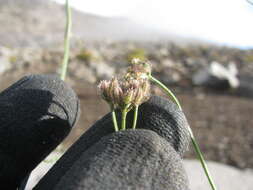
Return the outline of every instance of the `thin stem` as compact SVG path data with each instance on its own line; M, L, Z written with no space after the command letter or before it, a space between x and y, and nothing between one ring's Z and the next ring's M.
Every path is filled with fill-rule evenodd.
M138 106L139 108L138 104L136 107L135 105L134 112L134 117L133 124L132 128L135 129L136 127L138 115Z
M114 126L115 132L117 132L119 130L116 117L115 111L113 108L111 112L112 114L112 118Z
M200 161L203 169L207 178L212 189L212 190L216 190L216 188L214 184L213 180L211 176L206 163L199 147L196 141L192 131L190 127L188 127L188 131L189 131L192 143L198 158ZM158 80L151 75L149 75L149 79L154 82L164 90L167 92L170 97L172 97L172 98L178 106L181 111L182 109L182 108L178 100L172 92L163 84Z
M72 24L71 11L68 0L66 0L65 6L66 10L66 25L65 29L64 44L64 56L62 64L61 75L61 79L64 80L65 80L67 69L67 67L69 59L70 40L71 26Z
M121 130L125 130L126 128L126 119L127 113L127 109L123 109L122 111L121 124Z
M191 137L192 143L193 145L197 155L201 163L202 167L204 170L205 174L207 177L210 185L212 189L212 190L216 190L217 189L214 183L210 173L208 169L207 165L202 154L198 145L194 137L192 139Z
M149 79L155 83L159 86L165 91L167 92L167 93L174 101L178 106L181 111L182 109L182 108L178 100L174 94L173 94L171 90L170 90L163 84L158 80L151 75L149 75Z

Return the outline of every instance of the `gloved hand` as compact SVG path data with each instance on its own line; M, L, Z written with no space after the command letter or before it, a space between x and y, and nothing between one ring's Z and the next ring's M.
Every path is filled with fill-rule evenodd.
M44 190L57 189L157 189L185 190L189 189L186 175L182 165L181 158L189 143L189 135L187 129L187 122L184 115L175 104L160 97L153 97L147 102L140 106L137 126L138 130L130 130L114 133L110 113L93 125L64 155L44 177L35 188ZM55 77L41 76L32 76L24 79L3 92L0 96L0 102L3 110L5 104L11 104L15 111L13 113L9 107L6 108L7 112L11 113L13 117L7 117L8 113L1 118L9 118L9 120L2 119L2 123L17 118L16 122L0 126L0 137L1 141L0 150L0 172L1 189L14 189L27 174L64 138L75 122L79 111L78 101L72 90ZM127 123L131 125L132 113L129 113ZM7 141L10 135L12 141Z
M103 189L107 190L120 189L122 190L127 189L148 189L153 190L157 189L176 190L189 190L188 181L181 159L189 144L189 134L187 130L187 121L184 115L173 102L154 96L147 102L140 106L137 127L139 129L122 131L114 133L113 124L111 118L111 114L108 114L98 121L84 134L80 138L63 156L43 178L34 189L39 190L51 189L58 190L72 190ZM131 120L133 113L129 113L127 122L129 128L133 124ZM118 113L117 118L120 118Z
M79 112L79 100L72 89L57 77L44 75L32 75L23 78L5 90L0 95L0 189L6 190L11 189L17 189L23 179L67 136L77 119Z

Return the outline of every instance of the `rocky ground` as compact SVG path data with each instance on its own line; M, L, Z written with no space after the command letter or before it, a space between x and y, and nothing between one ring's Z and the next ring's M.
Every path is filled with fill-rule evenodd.
M85 46L81 43L74 45L71 50L71 56L67 81L76 91L81 101L82 114L76 127L64 143L65 147L69 146L86 130L98 119L108 112L108 107L100 98L97 92L96 85L99 80L109 78L114 75L119 75L124 72L128 60L135 56L145 59L149 59L152 62L154 75L170 86L174 90L182 104L186 115L204 154L207 159L224 163L240 168L253 168L253 123L252 116L253 108L252 97L247 98L238 96L232 91L226 90L220 91L193 86L191 79L194 73L214 61L220 62L221 64L226 65L230 62L234 62L237 66L241 75L253 75L253 52L249 50L245 51L235 49L210 46L178 46L171 44L139 44L127 42L129 43L122 43L85 44ZM58 74L62 56L62 48L46 49L32 49L28 48L16 49L1 47L0 52L1 72L0 77L1 79L0 88L4 89L22 76L32 73L45 73ZM190 158L196 158L192 147L185 157ZM163 95L159 89L153 88L154 94Z

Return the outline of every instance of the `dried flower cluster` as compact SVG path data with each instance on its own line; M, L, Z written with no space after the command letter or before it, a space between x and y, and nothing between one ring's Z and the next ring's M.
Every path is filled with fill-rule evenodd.
M118 131L117 118L116 119L115 109L121 109L121 130L126 130L126 116L129 111L134 107L134 116L132 128L134 129L136 128L138 113L138 106L148 100L150 96L150 90L149 75L151 71L151 68L149 64L143 63L136 59L134 59L131 65L128 69L126 74L120 79L115 78L115 77L110 80L101 81L98 87L100 90L103 99L110 105L112 113L112 118L114 125L115 131Z
M132 60L131 64L128 68L127 72L126 77L131 77L137 79L147 79L148 77L151 73L151 67L150 63L146 62L143 62L139 59L136 58Z
M129 111L133 106L137 106L148 100L150 96L150 85L149 81L147 77L144 77L151 73L151 68L150 64L141 61L137 59L133 59L132 63L124 77L120 80L114 77L110 80L102 80L98 86L99 90L100 89L103 99L108 102L113 109L118 108L123 109L127 108Z
M124 109L131 110L133 106L137 106L148 100L150 95L150 85L148 80L144 79L135 79L129 76L119 80L116 78L111 78L113 79L107 81L105 80L100 82L100 83L98 87L100 89L102 96L103 99L108 102L113 109L119 108L120 109Z

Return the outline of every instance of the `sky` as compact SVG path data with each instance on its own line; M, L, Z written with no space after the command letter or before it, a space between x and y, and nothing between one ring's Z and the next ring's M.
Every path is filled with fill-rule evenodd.
M202 39L206 41L214 42L219 44L239 47L244 48L248 47L253 48L253 0L252 1L252 5L247 2L247 0L123 0L69 0L70 4L74 7L85 12L109 17L126 17L138 23L164 31L177 34L181 36L198 39ZM54 0L63 3L65 0Z

